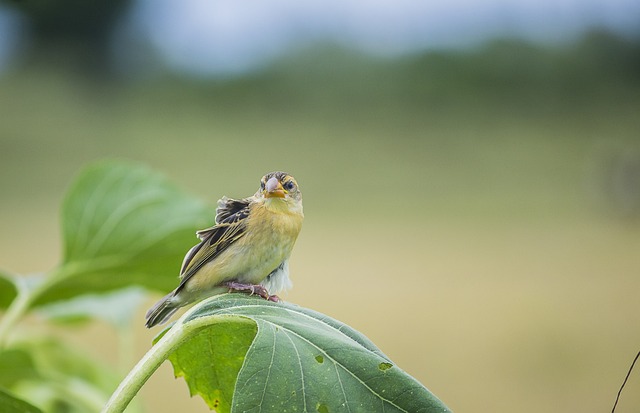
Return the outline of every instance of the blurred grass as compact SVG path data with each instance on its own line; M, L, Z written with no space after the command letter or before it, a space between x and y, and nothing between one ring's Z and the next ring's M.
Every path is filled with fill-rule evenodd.
M548 49L513 40L498 41L478 50L459 52L442 51L395 60L379 60L327 47L296 54L255 75L223 82L161 75L129 81L113 79L100 82L60 67L33 65L0 76L0 266L21 273L53 267L59 255L58 207L66 186L84 163L103 157L123 157L149 163L195 194L214 202L223 194L234 197L250 195L264 172L281 168L296 175L304 193L306 222L291 264L295 286L287 299L343 320L370 337L389 356L457 411L603 411L611 407L615 394L640 343L638 291L640 287L640 223L637 210L620 213L618 192L631 196L640 192L636 174L618 191L611 160L640 151L640 45L596 32L575 44ZM188 401L186 385L174 383L166 366L142 393L149 411L207 411L200 399ZM76 341L110 359L114 354L99 341L116 342L107 330L94 326L73 336ZM637 375L629 381L618 411L630 411L640 403ZM137 354L143 354L154 333L140 329Z

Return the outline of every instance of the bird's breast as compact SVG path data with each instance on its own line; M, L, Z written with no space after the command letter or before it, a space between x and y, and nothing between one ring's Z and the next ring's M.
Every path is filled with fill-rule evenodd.
M224 272L242 282L259 283L271 272L277 268L281 263L289 257L301 229L303 219L301 214L292 214L273 212L262 206L251 211L245 235L232 246L225 260L227 265Z
M301 211L269 208L263 204L253 205L247 221L247 227L243 236L230 246L216 258L204 266L185 286L186 293L203 296L216 289L225 281L234 280L244 283L257 284L261 282L290 256L295 243L302 226L303 216Z
M245 243L255 246L264 246L267 250L280 249L291 250L301 229L303 219L301 214L274 212L263 206L259 206L253 210L247 224L247 229L245 239Z

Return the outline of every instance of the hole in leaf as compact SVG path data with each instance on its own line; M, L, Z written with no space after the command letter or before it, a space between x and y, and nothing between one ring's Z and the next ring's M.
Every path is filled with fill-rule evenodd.
M315 359L318 363L322 364L324 361L324 359L322 355L317 355L316 357L315 355Z
M316 406L316 409L318 413L329 413L329 409L328 409L327 405L320 403L319 402Z
M213 402L213 407L215 408L219 407L219 405L220 401L218 399L214 399Z
M379 370L384 371L385 371L393 367L393 364L387 362L383 362L378 365Z

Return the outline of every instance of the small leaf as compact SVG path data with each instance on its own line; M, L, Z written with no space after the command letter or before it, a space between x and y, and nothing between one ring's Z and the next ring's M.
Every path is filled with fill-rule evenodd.
M34 406L0 389L0 411L4 413L42 413L42 411Z
M213 223L213 210L197 199L186 195L173 186L161 175L143 166L119 161L99 162L86 169L68 191L62 207L62 226L64 250L63 264L54 275L59 278L36 300L38 304L70 298L81 294L101 292L135 285L165 291L175 287L181 261L187 250L196 243L195 231Z
M0 308L7 308L16 297L18 290L13 278L9 273L4 272L0 270Z
M33 360L30 353L22 349L11 348L0 351L0 386L3 387L8 388L22 380L31 380L39 377Z
M240 294L224 294L199 303L171 328L186 328L192 323L204 325L195 337L179 347L170 357L176 371L185 378L193 394L203 394L208 405L219 413L232 411L255 412L261 411L384 412L447 412L446 406L417 381L395 365L369 340L357 331L325 315L287 303L276 303ZM232 380L210 384L218 375L236 371L238 365L231 406L227 405ZM223 363L224 357L230 354L236 359L233 369ZM216 400L221 402L214 406Z

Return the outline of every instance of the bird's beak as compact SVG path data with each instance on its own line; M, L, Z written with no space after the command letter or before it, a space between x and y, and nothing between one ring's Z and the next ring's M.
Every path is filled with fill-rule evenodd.
M271 177L267 182L265 188L265 198L285 198L285 193L284 189L279 181L276 177Z

